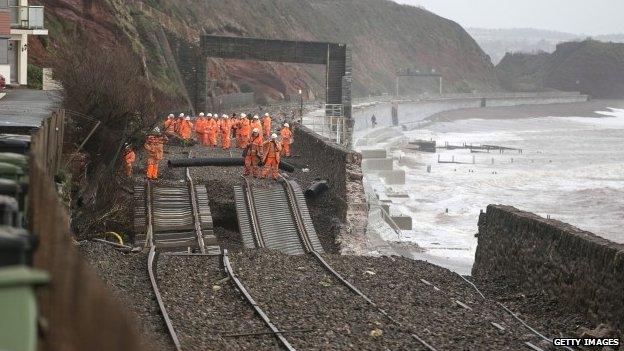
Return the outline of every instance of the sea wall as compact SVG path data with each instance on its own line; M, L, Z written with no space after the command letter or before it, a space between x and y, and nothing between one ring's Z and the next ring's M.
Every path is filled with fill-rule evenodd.
M479 219L478 245L472 273L474 277L481 277L516 284L522 287L523 293L534 291L546 293L575 312L583 314L596 323L608 323L621 331L624 327L624 300L622 296L624 289L624 245L614 243L610 241L562 222L543 218L508 206L490 205Z
M370 127L370 119L373 114L375 115L379 126L392 126L391 108L393 104L398 105L398 117L400 125L419 122L440 112L468 108L513 106L524 105L545 105L549 104L583 102L588 100L588 96L575 93L562 92L560 93L501 93L479 94L459 94L445 95L437 97L408 99L397 101L384 101L355 104L353 113L355 124L354 128L356 131L365 129Z
M341 228L336 241L344 254L355 250L352 246L364 237L368 214L363 184L363 178L361 165L362 161L361 154L338 145L302 126L296 126L294 134L295 142L293 146L293 154L299 154L309 162L309 166L319 170L322 177L327 180L337 211L337 216L341 222Z

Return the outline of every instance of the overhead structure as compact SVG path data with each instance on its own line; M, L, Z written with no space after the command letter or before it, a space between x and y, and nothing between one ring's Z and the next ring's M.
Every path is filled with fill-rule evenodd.
M197 65L197 74L198 80L195 107L198 111L205 110L208 105L208 84L210 80L207 76L207 58L215 58L311 64L321 64L326 66L326 106L325 123L330 124L330 129L334 134L338 143L350 146L353 126L351 93L352 77L350 52L346 44L335 43L279 40L255 38L201 35L201 61Z

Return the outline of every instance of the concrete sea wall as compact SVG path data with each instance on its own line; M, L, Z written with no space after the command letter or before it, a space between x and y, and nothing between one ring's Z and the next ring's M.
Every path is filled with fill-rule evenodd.
M624 329L624 245L617 244L562 222L542 218L534 214L521 211L513 207L490 205L485 213L481 214L479 221L478 246L472 272L473 276L493 278L503 282L517 284L527 291L543 291L577 313L581 313L597 323L607 323L620 330Z
M310 166L319 170L323 178L327 180L337 211L337 216L342 223L339 235L336 241L344 254L352 252L350 245L355 245L364 236L367 223L368 209L366 204L361 164L362 160L361 154L338 145L322 137L305 127L297 126L294 137L293 152L309 160Z
M355 122L354 128L356 131L365 129L370 127L370 117L375 114L379 126L392 126L392 120L391 109L393 104L398 105L398 118L400 124L407 124L421 121L438 113L452 110L468 108L513 106L524 105L541 105L563 103L570 103L587 101L588 96L577 93L560 92L562 93L533 93L467 94L456 94L430 98L414 99L409 99L391 102L385 101L358 104L354 106L353 114Z

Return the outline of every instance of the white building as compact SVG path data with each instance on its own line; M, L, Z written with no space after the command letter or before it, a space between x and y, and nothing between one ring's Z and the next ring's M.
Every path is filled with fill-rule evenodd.
M28 35L48 35L48 30L44 28L44 6L28 6L28 0L0 0L0 75L4 76L7 85L27 85L28 41Z

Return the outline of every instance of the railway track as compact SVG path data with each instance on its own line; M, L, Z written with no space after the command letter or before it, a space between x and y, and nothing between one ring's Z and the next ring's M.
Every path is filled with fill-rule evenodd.
M270 189L254 189L245 177L245 187L235 187L235 194L237 213L239 217L239 224L245 246L249 248L265 248L276 249L288 254L309 254L329 273L342 284L397 326L407 330L406 326L395 319L336 271L321 255L323 250L315 230L300 186L294 181L282 177L282 188L274 187ZM410 332L410 335L429 351L438 351L415 332ZM262 211L263 216L259 216Z
M205 186L196 186L186 168L186 186L167 186L155 185L149 181L143 186L135 186L135 208L134 215L135 233L142 233L135 238L135 242L149 249L147 266L151 284L162 316L168 332L177 351L182 351L180 341L166 308L159 288L155 271L160 253L164 251L168 254L179 255L191 254L204 255L220 254L220 249L214 235L211 215Z

